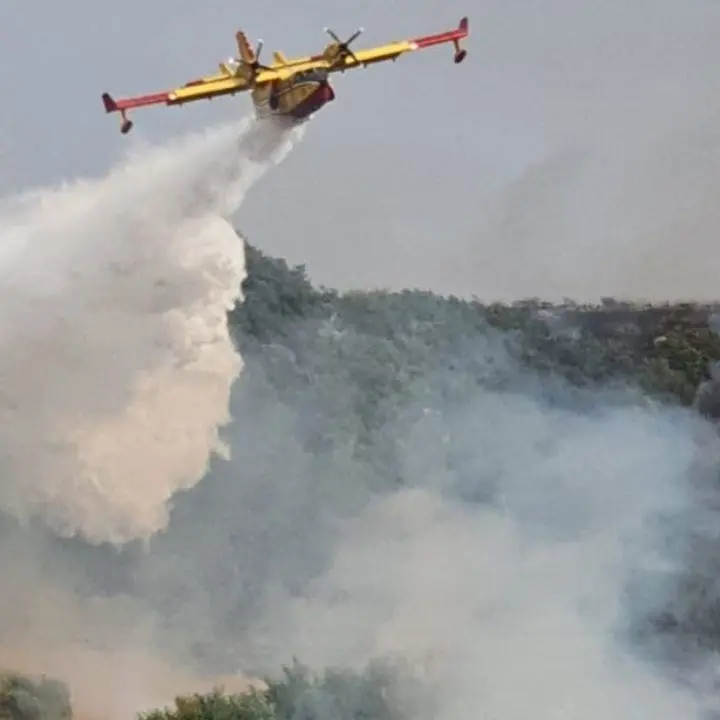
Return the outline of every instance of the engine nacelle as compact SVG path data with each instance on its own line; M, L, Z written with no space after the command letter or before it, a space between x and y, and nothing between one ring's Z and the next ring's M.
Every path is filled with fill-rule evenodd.
M325 48L322 53L323 58L329 63L332 64L336 63L342 56L341 47L339 43L334 42L328 44Z

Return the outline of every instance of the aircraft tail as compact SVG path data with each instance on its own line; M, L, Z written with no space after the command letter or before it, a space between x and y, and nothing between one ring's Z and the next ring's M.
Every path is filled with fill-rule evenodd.
M102 94L102 98L104 106L106 113L111 113L117 111L118 109L117 103L115 101L109 93L106 92Z
M247 64L253 64L256 60L256 56L247 38L246 34L242 31L237 31L236 36L237 44L240 58Z

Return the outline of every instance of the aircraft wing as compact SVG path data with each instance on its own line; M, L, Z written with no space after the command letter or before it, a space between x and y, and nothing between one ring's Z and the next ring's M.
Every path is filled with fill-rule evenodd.
M359 63L364 66L374 63L397 59L401 54L445 43L455 43L457 52L462 52L459 47L459 41L465 38L469 33L469 24L468 17L463 17L456 29L430 35L418 37L413 39L393 42L385 45L353 52L358 62L351 56L345 56L345 69L341 66L338 70L343 70L355 66ZM464 58L464 54L456 57Z
M333 63L323 54L310 57L287 60L284 64L278 63L273 65L273 70L277 72L281 78L286 77L290 74L312 69L320 68L333 72L341 72L358 67L365 67L371 64L396 59L405 53L445 43L453 43L455 47L455 61L460 62L464 59L466 51L460 48L459 42L469 34L469 22L467 17L463 17L456 29L406 40L396 41L380 46L352 52L340 57Z
M180 105L190 102L248 91L251 87L249 82L242 77L235 75L226 65L220 64L221 72L192 81L174 89L145 95L115 99L108 92L102 95L103 103L107 113L119 112L121 117L121 130L125 135L134 125L127 118L126 112L131 109L155 105ZM271 69L258 72L254 81L259 84L281 78L280 72Z

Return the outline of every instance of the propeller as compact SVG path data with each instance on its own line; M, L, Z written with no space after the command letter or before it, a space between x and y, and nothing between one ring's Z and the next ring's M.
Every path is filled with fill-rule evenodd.
M351 57L357 65L361 63L350 48L349 45L361 35L364 28L360 28L354 33L344 42L336 35L332 29L326 27L324 29L327 34L337 43L338 55L339 58Z
M251 68L253 79L258 70L264 70L269 71L273 69L261 63L260 64L259 60L262 49L264 45L264 41L262 39L258 39L257 45L255 51L254 50L255 60L251 63L246 64Z
M259 59L264 43L262 39L258 40L257 45L254 52L250 47L245 35L242 31L238 31L236 37L239 53L238 59L233 59L232 63L238 63L235 72L236 75L241 75L253 85L258 71L263 70L271 71L271 68L259 62ZM250 56L254 59L249 60Z

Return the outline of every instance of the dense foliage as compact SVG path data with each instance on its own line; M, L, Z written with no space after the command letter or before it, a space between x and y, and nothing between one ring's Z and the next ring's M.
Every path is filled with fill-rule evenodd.
M639 388L638 401L648 397L696 409L711 420L720 420L720 305L684 303L652 305L622 302L607 298L597 305L582 305L569 301L557 306L534 298L507 305L445 297L423 291L344 293L312 287L302 266L291 268L282 260L269 257L247 245L248 277L244 284L245 301L230 314L236 340L246 359L254 360L284 401L304 409L303 431L310 449L345 446L350 437L355 455L367 459L388 488L405 482L397 455L397 429L405 408L417 403L430 405L439 398L459 403L477 385L500 387L512 381L516 388L525 368L548 380L556 379L578 389L577 402L582 404L582 390L595 387ZM698 566L688 570L679 605L652 619L653 632L671 632L714 650L720 649L720 597L712 569L717 546L713 537L694 540ZM331 411L309 423L306 408L318 406ZM348 413L334 407L340 402L352 407ZM552 393L552 382L545 382L542 391ZM339 419L354 418L350 428ZM560 403L569 401L564 386ZM500 356L502 361L494 364L487 359Z
M600 305L582 305L569 301L557 306L534 298L507 305L443 297L424 291L349 293L315 289L307 279L304 266L289 267L284 260L269 257L247 244L248 275L244 285L245 300L229 314L233 332L243 354L259 354L269 361L279 345L291 351L306 383L318 379L302 361L310 357L309 342L318 350L327 349L326 334L333 331L363 338L369 354L352 371L372 397L404 389L411 380L446 362L457 371L473 371L471 362L460 368L459 361L479 338L501 333L503 348L521 365L546 374L556 374L579 386L613 382L637 384L649 394L687 405L692 403L700 384L709 378L710 365L720 360L720 306L686 303L657 305L625 303L606 298ZM376 363L367 364L368 356L375 356Z
M291 666L283 667L281 677L267 679L262 685L242 694L229 693L219 687L208 693L177 696L173 705L139 714L138 720L399 720L411 715L416 718L430 710L430 705L420 706L424 700L421 688L403 668L376 662L369 665L363 673L329 670L320 675L312 673L307 667L295 661ZM12 674L0 675L0 719L5 720L72 720L67 688L58 682L43 679L38 681Z
M61 683L53 679L43 678L31 678L11 672L0 673L0 720L70 720L72 713L68 689Z

